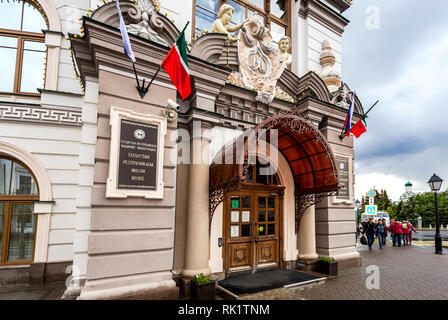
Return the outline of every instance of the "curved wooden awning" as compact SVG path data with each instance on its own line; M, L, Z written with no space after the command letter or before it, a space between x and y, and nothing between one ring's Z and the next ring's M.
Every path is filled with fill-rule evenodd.
M210 206L211 218L215 209L223 200L229 192L237 190L242 182L246 182L245 170L249 167L248 154L256 154L257 146L260 141L265 141L279 150L288 162L295 180L296 208L296 214L298 222L305 209L321 200L326 196L336 194L339 188L339 181L335 158L326 138L322 134L311 122L295 114L281 114L270 118L261 123L254 129L248 131L227 145L217 154L210 168Z

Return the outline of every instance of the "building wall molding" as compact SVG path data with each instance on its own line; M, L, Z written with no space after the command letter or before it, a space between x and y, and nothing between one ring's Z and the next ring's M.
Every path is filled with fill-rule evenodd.
M6 103L0 104L0 120L7 120L42 123L58 124L76 126L82 126L82 118L81 111L74 111L60 108L46 108L39 105L14 105Z

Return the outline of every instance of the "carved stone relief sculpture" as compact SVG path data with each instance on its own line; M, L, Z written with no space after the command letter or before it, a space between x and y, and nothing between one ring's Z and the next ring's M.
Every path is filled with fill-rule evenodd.
M344 84L335 94L331 101L331 103L343 108L348 109L350 105L353 93L351 92L346 84Z
M277 88L277 81L280 77L285 69L288 63L291 63L292 58L288 52L291 42L289 38L283 37L279 44L280 49L272 45L272 37L268 28L263 25L263 21L261 17L256 14L249 18L243 24L242 29L239 35L238 46L239 72L232 72L229 78L230 82L242 84L257 91L256 100L269 105L273 100L280 92L286 100L292 98Z
M150 19L157 17L155 6L152 0L137 0L137 10L133 10L131 9L129 13L132 17L132 18L140 22L134 24L130 24L126 26L128 32L149 40L157 42L164 45L169 45L166 41L157 34L157 32L152 29L150 25Z

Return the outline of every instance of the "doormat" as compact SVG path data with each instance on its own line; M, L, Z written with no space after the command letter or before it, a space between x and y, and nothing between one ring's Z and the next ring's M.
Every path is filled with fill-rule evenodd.
M249 294L284 287L292 287L297 285L325 280L325 278L298 271L289 269L277 269L275 270L259 271L254 273L238 274L231 274L225 279L218 282L218 285L236 295Z

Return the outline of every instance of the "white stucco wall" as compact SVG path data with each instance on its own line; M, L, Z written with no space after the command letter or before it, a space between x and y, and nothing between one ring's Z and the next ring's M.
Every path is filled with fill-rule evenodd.
M35 157L42 162L47 171L50 178L53 196L55 203L52 208L47 258L48 262L72 260L73 237L75 229L76 209L76 189L78 182L78 173L79 169L78 158L81 132L79 127L43 125L32 123L1 122L0 140L13 144L29 152Z

